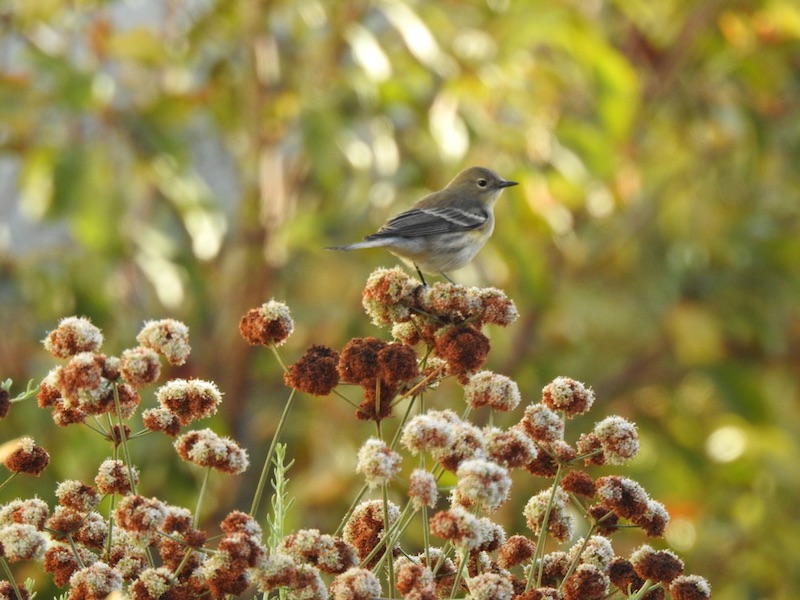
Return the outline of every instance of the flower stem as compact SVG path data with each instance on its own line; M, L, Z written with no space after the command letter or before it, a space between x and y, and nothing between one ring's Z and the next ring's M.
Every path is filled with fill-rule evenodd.
M207 487L208 482L211 470L210 466L206 468L198 498L193 518L193 529L198 527L200 511Z
M296 394L296 390L292 389L289 396L280 419L273 436L267 455L263 464L262 470L254 496L249 515L255 518L257 512L260 504L263 493L267 483L274 453L284 427L288 419L288 415L294 400ZM277 357L277 350L275 350L276 354Z
M540 587L543 574L544 563L543 560L546 543L546 535L548 528L549 519L560 481L564 473L563 465L559 465L557 472L555 476L550 497L547 505L538 536L534 558L526 586L525 591L528 591L534 583L534 575L536 579L536 587ZM537 569L537 561L540 562Z
M118 385L115 381L113 384L113 393L116 413L119 426L119 433L129 477L132 493L137 496L138 494L135 477L133 471L133 467L128 448L124 422L122 417L119 396Z
M15 596L18 600L22 600L22 596L13 574L11 570L9 565L4 557L0 557L0 563L6 576L6 578L10 583L14 591Z

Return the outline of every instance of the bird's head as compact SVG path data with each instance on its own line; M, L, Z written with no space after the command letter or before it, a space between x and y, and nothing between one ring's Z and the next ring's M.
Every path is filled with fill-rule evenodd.
M476 196L484 202L489 202L495 200L504 188L517 185L517 182L506 180L490 169L483 167L472 167L460 172L445 188L461 194L471 194Z

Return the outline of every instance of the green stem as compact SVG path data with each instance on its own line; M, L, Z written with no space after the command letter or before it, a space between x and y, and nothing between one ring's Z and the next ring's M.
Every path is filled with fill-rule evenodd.
M122 418L118 388L118 384L114 381L113 386L113 391L117 420L118 418L119 433L124 456L128 471L131 488L131 490L134 495L138 495L137 487L127 442L127 438L124 423Z
M431 567L430 560L430 531L428 519L428 506L423 504L421 511L423 523L423 541L425 557L425 563L429 568Z
M367 484L364 484L360 491L356 496L345 514L342 519L334 534L336 537L340 536L342 531L359 503L368 489Z
M284 372L288 372L288 367L279 352L274 342L270 342L270 348L274 355Z
M649 592L662 586L660 584L648 579L633 595L629 596L629 600L641 600Z
M564 471L563 466L559 465L557 472L555 476L550 497L545 512L537 539L536 549L532 566L525 589L526 592L532 587L535 574L536 580L536 587L540 587L543 574L543 560L549 521L550 514L554 503L558 487ZM537 561L540 562L537 569Z
M451 595L451 598L455 598L455 596L460 586L464 571L466 568L469 558L469 551L466 547L462 552L459 568L455 575L454 582Z
M75 543L71 534L67 534L66 537L69 544L72 550L79 568L84 569L85 565L80 555L77 547Z
M296 390L292 389L283 411L279 422L274 433L267 455L263 464L262 470L254 496L249 515L255 518L257 512L260 504L263 493L267 483L272 461L276 446L280 438L283 429L288 419L288 416L296 394ZM277 354L277 350L274 350Z
M393 549L397 544L398 539L407 528L410 523L411 519L408 514L412 505L408 503L392 526L387 531L385 528L385 534L367 556L361 561L360 566L365 567L385 545ZM386 551L374 568L375 572L379 571L383 563L391 553Z
M581 557L589 542L592 535L596 529L596 525L592 524L585 536L582 545L572 561L567 571L558 587L559 592L567 580L572 574L580 563Z
M390 598L394 598L395 583L394 578L394 569L393 552L394 544L388 543L385 554L388 561L388 567L387 571L389 592ZM386 532L385 537L388 538L389 528L389 511L388 486L385 482L382 487L383 495L384 531ZM400 520L398 517L398 523Z
M198 498L195 511L193 518L193 528L197 528L199 523L199 519L200 511L207 487L208 482L211 470L210 466L206 468Z
M1 484L0 485L0 491L18 475L18 472L14 472L10 474L10 476Z
M13 589L16 596L17 600L22 600L22 595L17 584L9 565L4 557L0 557L0 563L6 575L7 580L9 581Z

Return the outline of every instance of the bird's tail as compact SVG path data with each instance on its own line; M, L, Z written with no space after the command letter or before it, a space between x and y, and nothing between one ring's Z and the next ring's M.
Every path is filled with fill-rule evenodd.
M384 238L380 238L376 239L368 239L358 242L340 246L332 246L324 248L328 250L346 251L359 249L379 247L383 247L390 244L391 240Z

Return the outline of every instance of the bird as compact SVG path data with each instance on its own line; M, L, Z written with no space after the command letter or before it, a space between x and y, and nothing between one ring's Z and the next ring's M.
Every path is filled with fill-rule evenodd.
M331 246L326 249L344 251L380 247L385 248L396 256L413 265L420 277L423 285L428 286L423 273L439 274L452 283L448 273L466 265L474 258L492 234L495 222L493 210L497 200L505 188L518 185L515 181L506 180L490 169L478 165L461 171L443 189L430 193L419 200L409 209L389 219L377 232L365 237L363 241L340 246Z

